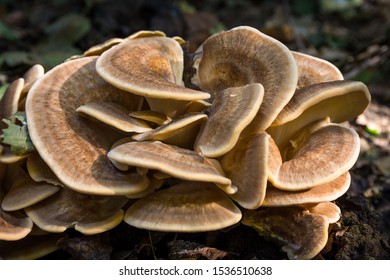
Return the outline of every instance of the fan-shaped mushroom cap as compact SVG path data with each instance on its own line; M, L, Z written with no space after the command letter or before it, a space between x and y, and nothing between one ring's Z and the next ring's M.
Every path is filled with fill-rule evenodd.
M331 122L338 123L350 120L364 112L370 101L370 94L367 87L363 83L355 81L345 81L340 81L326 82L305 87L297 91L289 102L278 115L272 126L267 129L279 147L283 147L296 132L311 122L321 119L325 117L329 117Z
M1 204L1 208L6 211L14 211L19 210L37 203L59 191L60 187L51 184L45 183L38 183L33 181L26 173L20 175L24 178L19 178L11 187L9 191L5 194L4 198Z
M5 212L0 206L0 240L12 241L22 239L30 233L32 229L33 223L31 219L22 214L17 212L13 213ZM1 256L1 251L0 254Z
M121 89L151 98L190 101L196 99L208 99L210 94L186 88L182 85L183 65L183 53L179 43L170 38L162 37L147 37L128 40L113 47L101 55L97 61L96 68L99 74L109 83Z
M298 67L298 73L299 75L297 88L299 89L313 84L331 81L339 80L343 80L343 75L337 67L331 63L325 60L306 54L294 51L291 51L297 63Z
M215 97L210 109L209 119L202 128L195 143L195 150L206 156L215 158L227 153L236 144L241 133L244 129L255 117L260 107L264 94L264 87L260 84L252 84L241 87L235 87L229 88L221 92L215 94Z
M256 209L261 205L264 199L267 185L267 180L268 176L267 172L268 162L268 149L270 136L264 132L259 134L242 138L231 151L228 152L221 160L221 165L228 178L232 180L232 185L237 187L237 192L229 196L243 207L247 209Z
M87 117L94 119L100 122L124 132L132 132L141 133L152 129L150 127L146 122L138 120L129 116L130 111L124 107L118 104L110 102L91 102L78 107L76 111L81 115Z
M287 47L278 41L268 36L253 28L245 26L241 26L209 37L201 46L198 51L199 57L195 60L194 65L197 69L196 76L191 81L205 91L213 93L219 92L229 87L235 87L253 83L261 83L264 87L265 92L263 102L260 109L251 126L250 133L254 133L262 131L270 125L277 115L287 103L294 93L298 79L298 71L296 63L293 56Z
M23 239L11 242L7 241L0 241L0 259L5 260L34 260L47 255L59 249L57 245L58 241L66 236L66 234L48 234L50 235L37 236L33 236L29 235L24 238Z
M269 159L268 163L269 167L269 181L276 187L285 190L297 191L306 189L330 182L339 177L350 169L355 163L358 157L360 149L360 139L357 133L352 129L336 124L330 124L319 128L300 142L296 143L296 145L288 158L283 162L278 148L271 137L270 144Z
M82 105L94 101L115 102L129 108L138 102L139 97L117 89L106 83L95 71L95 65L96 57L86 57L66 62L52 69L34 84L28 95L26 110L31 140L41 156L57 176L66 186L83 193L108 195L117 194L127 194L139 192L148 186L147 177L136 174L124 174L115 169L107 157L101 137L96 137L97 133L77 114L76 109Z
M212 182L216 184L229 194L236 192L236 188L231 186L231 182L219 169L215 167L214 162L202 156L191 150L181 148L165 144L158 141L144 141L142 142L132 142L121 145L113 149L108 153L108 157L114 161L132 166L137 166L160 171L180 179L192 181Z
M91 47L83 53L83 56L93 56L100 55L105 51L109 49L113 46L118 44L124 41L126 39L120 38L111 38L100 44L95 45Z
M23 77L25 82L23 87L22 92L24 95L31 89L31 87L35 82L37 80L43 76L45 71L42 65L38 64L35 64L25 73Z
M21 93L25 83L23 78L19 78L11 83L8 87L6 91L3 95L0 101L0 124L3 118L9 118L17 112L18 108L18 104L20 99ZM4 128L2 123L0 128Z
M217 230L223 228L233 225L240 221L241 217L241 212L226 195L212 184L199 182L184 182L156 192L135 202L127 211L125 215L124 221L129 224L136 227L150 230L178 232L197 232Z
M299 207L279 207L258 211L245 211L243 214L242 224L253 227L259 234L259 235L274 239L284 245L282 248L287 254L289 259L311 259L317 255L324 247L327 244L329 223L327 218L323 215L312 213Z
M341 215L341 211L340 209L335 203L327 201L328 202L323 202L315 204L309 204L301 205L302 207L306 209L311 213L318 214L323 216L327 218L329 223L335 223L340 220Z
M123 218L123 210L120 208L124 206L128 199L123 196L92 196L78 193L66 188L62 188L59 192L44 200L25 209L26 213L33 221L37 225L42 229L49 232L63 232L68 228L72 227L84 234L97 234L108 230L119 224Z
M286 191L270 186L267 187L266 195L263 202L262 206L268 207L272 206L273 207L287 206L311 203L318 203L335 200L341 196L346 193L349 188L351 180L350 174L347 172L342 175L334 180L324 184L316 186L306 190L300 191Z
M26 165L29 174L32 179L36 182L45 182L49 183L53 185L62 186L64 186L62 182L60 182L58 178L50 168L44 161L40 156L38 153L33 153L27 158Z
M133 136L132 138L137 141L152 140L158 140L163 142L167 144L173 145L184 148L192 149L194 144L195 139L198 134L200 127L203 123L207 121L207 115L200 113L193 113L187 114L175 119L169 123L158 127L152 130L139 134Z

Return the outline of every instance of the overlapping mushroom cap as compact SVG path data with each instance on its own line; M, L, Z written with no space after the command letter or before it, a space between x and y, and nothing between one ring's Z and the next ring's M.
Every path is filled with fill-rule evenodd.
M41 76L24 90L22 80L16 81L0 104L6 108L4 118L12 117L16 103L10 96L27 93L26 112L30 136L36 150L22 164L28 172L26 180L12 186L6 169L3 190L4 218L9 224L13 218L9 214L22 209L28 214L22 217L26 229L15 235L17 240L28 234L32 223L49 232L62 232L71 226L85 234L93 234L111 229L123 220L130 225L149 230L191 232L216 230L234 225L243 217L243 224L254 227L260 234L283 240L289 258L313 258L326 244L328 226L340 218L340 209L332 202L347 191L350 183L349 171L359 155L359 138L356 132L340 123L353 119L364 111L370 100L368 88L360 82L344 81L340 71L329 62L289 50L285 45L253 28L244 26L210 36L196 51L191 62L195 73L190 81L184 81L184 56L180 39L167 37L161 32L140 32L126 38L109 40L59 65L42 76L37 66L37 76ZM13 198L27 186L35 186L30 190L35 199L18 202ZM132 200L130 207L124 208L128 199Z

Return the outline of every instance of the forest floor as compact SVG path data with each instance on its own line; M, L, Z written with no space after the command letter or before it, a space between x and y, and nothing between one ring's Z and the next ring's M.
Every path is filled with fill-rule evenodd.
M352 183L349 192L335 202L342 210L342 219L330 232L329 243L316 259L390 259L390 84L390 3L384 0L330 1L224 1L220 0L198 1L194 5L187 1L164 1L160 0L112 1L99 0L71 1L12 1L2 0L0 4L0 93L13 80L21 75L34 63L41 63L47 71L71 55L78 54L92 46L113 37L125 37L140 30L162 30L169 36L180 36L190 42L190 49L194 49L213 33L241 25L250 25L280 40L291 49L311 54L329 60L340 68L346 79L359 80L367 84L372 96L372 102L366 112L351 123L361 136L361 153L357 162L351 171ZM55 258L96 259L151 259L155 258L172 259L180 258L213 259L285 259L286 255L272 242L265 240L250 228L240 225L225 231L191 234L158 233L134 229L124 223L110 232L83 238L70 230L70 237L60 243L61 250L49 256Z

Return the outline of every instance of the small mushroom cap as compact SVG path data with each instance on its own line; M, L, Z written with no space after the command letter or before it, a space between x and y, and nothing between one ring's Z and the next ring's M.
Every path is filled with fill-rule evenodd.
M0 101L0 121L1 125L0 128L4 128L4 124L2 121L3 117L4 118L8 119L9 118L16 113L18 109L18 105L23 87L25 82L23 78L19 78L11 83L8 87L6 91L3 95Z
M211 96L207 93L186 88L182 85L183 67L183 52L178 42L173 39L164 37L147 37L128 40L113 47L102 54L97 61L96 68L98 72L106 81L120 89L151 98L163 99L182 100L190 101L197 99L206 99Z
M299 89L309 85L330 81L343 80L343 75L337 67L331 63L325 60L306 54L294 51L292 51L293 56L297 63L299 76L297 88Z
M233 193L237 190L231 186L231 182L219 169L215 167L213 162L191 150L185 149L155 141L144 141L142 142L132 142L121 145L113 149L108 153L108 157L114 161L132 166L137 166L160 171L183 180L209 182L213 182L223 189L228 193Z
M109 49L113 46L118 44L124 41L126 39L118 38L110 38L104 42L91 47L83 53L83 56L91 56L100 55L105 51Z
M272 125L267 130L280 148L284 147L294 134L305 126L310 123L324 118L329 117L331 122L336 123L340 123L351 120L364 112L370 101L370 94L367 88L363 83L355 81L333 81L312 85L298 90L290 101L279 114Z
M306 209L311 213L319 214L322 215L327 218L329 223L335 223L340 220L341 216L341 210L335 203L327 201L325 202L317 203L313 204L309 204L301 205L302 207Z
M62 182L60 182L58 178L50 168L45 162L39 154L35 152L34 154L29 155L26 162L26 166L29 174L32 179L36 182L45 182L58 186L64 186Z
M197 52L199 57L195 59L194 66L197 70L196 74L192 81L195 84L202 90L212 93L219 92L229 87L235 87L242 86L253 83L261 83L264 87L265 93L263 103L250 128L250 133L254 133L262 131L270 125L277 115L288 102L294 93L298 79L298 69L293 56L287 47L278 41L262 33L256 29L246 26L241 26L209 37L201 46Z
M87 122L77 114L76 109L82 105L95 101L114 102L129 108L135 104L140 97L117 89L106 83L96 72L95 67L96 57L84 57L76 60L72 60L59 65L48 72L34 84L28 95L26 106L26 112L29 125L29 131L31 139L36 149L58 178L67 186L79 192L91 194L111 195L116 194L127 194L139 192L148 187L148 179L135 173L125 174L118 171L107 158L104 140Z
M136 32L125 38L128 40L129 40L146 37L156 37L154 36L161 37L166 37L166 35L164 32L156 30L156 31L145 30L141 30L141 31Z
M26 174L24 174L25 180L19 180L15 182L11 188L5 195L3 200L1 204L1 208L6 211L13 211L20 210L27 207L39 202L49 197L58 191L59 191L60 187L46 183L39 183L35 182Z
M146 122L138 120L129 116L131 111L120 105L115 103L109 102L92 102L83 105L77 108L76 110L81 116L85 116L96 120L100 122L124 132L132 132L141 133L152 129L150 127Z
M22 92L25 96L31 88L32 86L35 82L37 80L43 76L45 71L43 66L39 64L35 64L25 73L23 77L25 82L22 91ZM23 97L23 95L22 95L20 99L24 98Z
M24 238L23 239L11 242L7 241L0 241L0 259L5 260L34 260L45 256L58 250L57 242L62 238L66 237L66 234L47 234L49 235L33 236L29 235Z
M237 192L229 196L241 206L247 209L257 209L262 203L264 199L266 191L268 175L267 173L268 163L268 144L270 136L264 132L259 134L247 137L240 140L233 149L223 156L221 160L221 165L228 178L231 179L233 185L237 187Z
M358 157L360 149L360 139L357 133L352 129L336 124L330 124L320 128L314 132L294 149L291 157L282 162L282 158L278 149L271 137L270 143L269 162L269 181L276 187L283 190L296 191L310 188L333 181L349 170L355 163Z
M269 207L274 207L287 206L303 204L314 203L318 203L335 200L345 194L350 187L351 179L349 172L344 173L344 174L332 181L306 190L300 191L293 191L295 192L281 190L272 186L267 187L266 195L263 202L262 206Z
M243 214L242 224L253 227L263 237L275 239L285 245L281 248L286 252L289 259L312 259L323 249L327 242L328 238L328 233L329 223L327 218L323 215L312 213L299 207L279 207L275 208L269 208L265 210L255 211L245 211Z
M28 217L18 212L5 212L0 206L0 240L13 241L21 239L27 236L31 232L33 225L32 220ZM1 251L0 254L1 257Z
M201 130L195 144L195 150L208 157L215 158L227 153L236 144L241 133L244 129L255 117L260 107L264 94L264 87L260 84L252 84L241 87L232 87L216 94L210 109L210 113L209 118Z
M158 140L163 142L167 144L173 145L184 148L192 149L194 144L195 139L198 134L201 125L207 121L207 115L200 113L194 113L190 114L186 114L180 117L175 119L169 123L158 127L152 130L133 136L133 139L138 141L153 140Z
M126 203L128 199L123 196L92 196L78 193L66 188L62 188L59 192L44 200L25 209L26 213L33 221L37 225L43 230L54 233L64 232L68 228L74 227L78 231L84 234L97 234L111 229L121 222L123 218L123 210L121 209Z
M239 222L241 218L241 213L237 206L220 190L213 185L208 183L196 182L184 182L156 192L135 202L127 211L125 215L124 221L129 224L138 228L158 231L181 232L201 232L221 229L235 224Z

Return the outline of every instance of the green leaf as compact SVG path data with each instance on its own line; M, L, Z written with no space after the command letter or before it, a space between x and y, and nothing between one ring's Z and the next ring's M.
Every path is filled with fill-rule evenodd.
M11 146L11 151L15 154L20 156L28 154L34 151L35 149L31 140L29 136L28 131L26 120L25 112L18 112L9 119L3 119L3 122L7 124L8 127L2 130L3 131L2 140L3 144L7 144Z
M13 67L14 67L25 64L31 64L32 62L32 60L29 53L28 52L20 51L9 51L7 52L3 52L0 56L0 60L8 65L8 66Z

